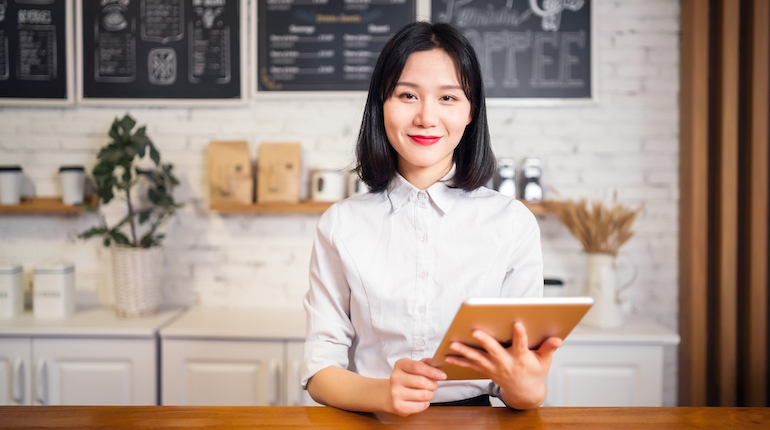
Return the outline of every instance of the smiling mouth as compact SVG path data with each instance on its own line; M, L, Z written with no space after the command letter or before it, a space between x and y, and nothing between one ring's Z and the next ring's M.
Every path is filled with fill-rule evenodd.
M432 145L436 143L440 140L440 137L436 136L429 136L413 135L409 135L410 138L417 143L421 145Z

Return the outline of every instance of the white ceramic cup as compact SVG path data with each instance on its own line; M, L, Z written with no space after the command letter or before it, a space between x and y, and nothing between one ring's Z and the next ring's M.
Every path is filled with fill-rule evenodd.
M59 168L62 191L62 202L66 205L82 204L84 200L85 174L85 169L81 166L63 166Z
M366 184L362 181L355 170L349 172L348 177L347 192L347 196L350 197L366 193L369 189Z
M22 177L22 168L19 166L0 166L0 204L7 205L16 205L20 204Z
M312 171L311 178L311 200L318 201L332 202L344 199L346 191L346 179L344 171L328 169L317 169Z

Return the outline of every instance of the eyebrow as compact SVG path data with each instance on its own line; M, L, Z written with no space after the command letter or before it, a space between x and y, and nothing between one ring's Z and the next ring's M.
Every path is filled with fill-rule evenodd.
M444 90L449 90L453 89L456 90L463 91L462 87L458 85L442 85L444 86L439 86L439 89ZM421 87L417 84L409 82L399 81L396 84L396 86L406 86L414 88L418 88Z

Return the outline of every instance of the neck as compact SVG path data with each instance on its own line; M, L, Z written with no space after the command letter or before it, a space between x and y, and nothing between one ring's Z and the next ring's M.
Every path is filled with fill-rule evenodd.
M418 167L412 166L406 167L402 167L404 163L400 163L398 170L399 174L411 184L418 189L423 190L428 188L437 182L447 174L451 169L452 165L451 161L446 165L437 165L426 167Z

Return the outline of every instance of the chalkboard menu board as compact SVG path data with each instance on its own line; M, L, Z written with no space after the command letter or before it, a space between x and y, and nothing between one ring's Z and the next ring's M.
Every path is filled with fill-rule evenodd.
M405 25L415 20L416 12L415 0L255 0L258 4L255 21L257 28L255 34L257 38L257 74L254 88L261 93L288 91L367 91L370 78L380 52L391 35Z
M463 31L476 50L482 68L487 98L568 99L592 99L591 0L432 0L431 14L433 22L450 22Z
M78 56L81 98L84 103L111 100L124 101L131 99L153 103L170 103L181 100L186 103L194 101L238 101L243 98L245 74L243 67L246 21L246 0L78 0L79 31Z
M72 32L72 0L0 0L0 104L70 104L73 98L72 53L71 44L68 40Z

